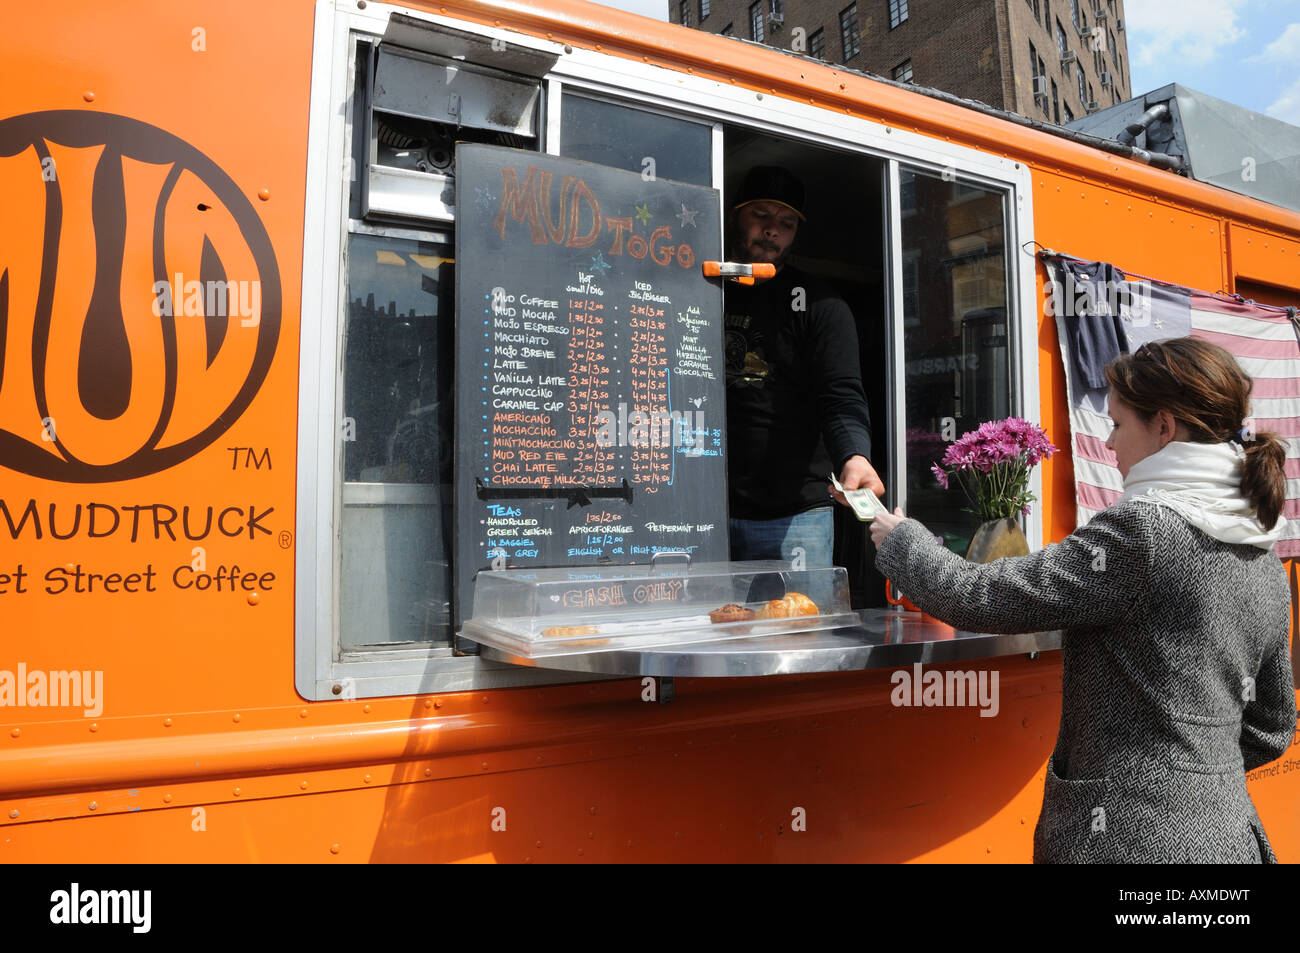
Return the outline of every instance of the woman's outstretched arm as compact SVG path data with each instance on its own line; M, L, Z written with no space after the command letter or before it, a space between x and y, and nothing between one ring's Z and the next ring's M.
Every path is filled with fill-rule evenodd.
M1138 612L1150 567L1149 534L1142 532L1149 515L1143 504L1129 503L1108 508L1064 540L1028 556L1003 558L987 564L972 563L942 547L922 523L908 518L898 523L879 545L876 560L878 569L921 610L966 631L1001 633L1024 632L1111 624Z

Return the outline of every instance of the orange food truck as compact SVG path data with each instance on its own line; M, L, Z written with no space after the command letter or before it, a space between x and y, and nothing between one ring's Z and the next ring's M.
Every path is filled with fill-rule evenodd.
M809 186L794 262L834 284L855 313L878 470L889 496L962 552L975 525L928 471L954 434L1011 414L1041 423L1061 451L1033 473L1038 503L1021 522L1034 550L1073 531L1081 508L1064 363L1042 248L1184 287L1286 307L1300 302L1300 213L1175 173L1162 157L763 46L569 0L284 0L274 3L141 0L130 8L80 1L8 8L0 63L0 861L499 861L1027 861L1061 706L1060 631L1005 635L957 632L902 606L873 568L865 527L837 506L836 571L806 584L826 593L815 623L748 629L685 625L664 606L717 607L762 578L727 559L721 278L704 277L704 263L723 260L724 213L751 165L786 165ZM1281 860L1300 861L1300 776L1287 756L1250 777L1250 792ZM894 688L925 664L994 690L965 705L900 704ZM592 610L628 625L605 640ZM623 439L646 422L669 440ZM1298 361L1278 393L1295 398Z

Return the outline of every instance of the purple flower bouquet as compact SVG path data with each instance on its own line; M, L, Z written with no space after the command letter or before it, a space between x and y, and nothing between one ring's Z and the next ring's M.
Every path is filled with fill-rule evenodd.
M933 464L931 469L944 489L949 488L949 478L954 477L973 506L968 509L983 522L1012 517L1019 513L1028 514L1035 497L1028 489L1029 474L1033 466L1057 451L1039 426L1020 418L1009 418L1001 421L983 423L975 430L969 431L948 447L940 464Z

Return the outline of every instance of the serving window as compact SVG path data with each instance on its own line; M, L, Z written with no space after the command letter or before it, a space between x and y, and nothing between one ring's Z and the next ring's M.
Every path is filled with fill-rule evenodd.
M958 496L938 489L929 470L947 442L983 420L1019 413L1035 416L1020 340L1026 288L1013 271L1008 247L1026 237L1024 211L1013 215L1012 171L991 159L980 175L948 175L951 157L927 152L923 161L902 161L915 136L769 98L760 123L740 91L702 82L688 96L681 75L539 42L529 51L511 33L506 53L488 37L380 13L318 10L317 42L334 43L336 70L314 78L301 379L297 684L304 697L372 696L575 680L579 674L525 670L460 653L475 647L454 638L462 583L455 553L456 387L466 369L454 359L457 222L455 145L465 141L534 151L722 191L724 210L749 165L789 161L827 202L797 264L840 286L856 315L878 468L890 492L887 504L901 503L959 550L975 527ZM839 512L839 536L857 541L837 550L836 563L848 566L854 610L878 602L864 527Z

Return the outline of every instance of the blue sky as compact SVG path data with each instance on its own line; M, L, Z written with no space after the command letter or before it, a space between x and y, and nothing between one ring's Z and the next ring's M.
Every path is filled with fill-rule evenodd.
M1125 0L1125 17L1133 95L1138 95L1175 82L1300 126L1300 0ZM608 5L666 21L669 0L596 0Z

